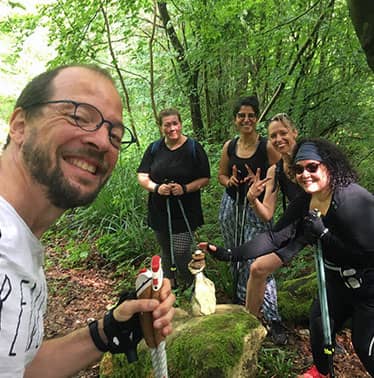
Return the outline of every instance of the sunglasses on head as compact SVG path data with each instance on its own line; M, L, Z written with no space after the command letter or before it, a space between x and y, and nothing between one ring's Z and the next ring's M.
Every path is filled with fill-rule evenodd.
M270 119L269 122L278 121L284 121L285 119L289 121L290 121L290 117L285 113L279 113L277 114Z
M295 174L299 175L303 174L304 170L305 170L310 173L315 173L318 169L320 165L320 163L308 163L308 164L304 166L302 165L296 164L294 167Z

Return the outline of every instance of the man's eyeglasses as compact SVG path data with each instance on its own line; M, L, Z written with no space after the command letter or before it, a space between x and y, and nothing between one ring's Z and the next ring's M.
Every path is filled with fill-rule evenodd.
M294 170L295 174L299 175L303 174L304 170L305 170L310 173L316 173L320 165L320 163L309 163L305 166L303 166L299 164L297 164L294 166Z
M108 132L110 143L117 149L125 149L137 140L129 128L125 127L122 123L113 123L110 121L105 119L100 111L94 106L90 104L77 102L72 100L55 100L53 101L48 101L27 105L22 108L26 109L32 107L53 104L64 104L68 105L64 109L65 115L71 119L75 124L77 126L83 130L90 132L93 132L101 128L105 123L108 124Z
M245 114L247 113L238 112L237 115L237 117L241 120L245 120L245 118L252 119L253 119L257 117L255 113L249 113Z

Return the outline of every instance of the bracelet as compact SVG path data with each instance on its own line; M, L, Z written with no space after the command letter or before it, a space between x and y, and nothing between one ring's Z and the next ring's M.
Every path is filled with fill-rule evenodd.
M108 345L105 344L100 335L98 329L98 321L96 320L91 321L88 326L89 328L90 335L97 349L102 352L106 352L109 350Z
M187 186L185 184L181 184L183 190L183 194L186 194L187 192Z
M251 201L248 200L248 203L251 208L257 207L256 206L256 201L251 202Z
M156 184L153 191L154 193L158 193L158 190L160 186L160 184Z

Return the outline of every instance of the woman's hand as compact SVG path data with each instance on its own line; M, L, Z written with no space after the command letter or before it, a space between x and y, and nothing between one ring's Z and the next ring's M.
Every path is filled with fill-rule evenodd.
M180 196L184 194L185 194L184 186L180 184L176 183L172 183L170 184L169 185L170 189L170 193L174 196Z
M248 201L252 204L255 200L257 198L263 193L266 187L266 183L271 180L271 177L267 177L261 180L260 177L261 170L259 167L256 172L256 175L254 175L252 184L248 190L247 195Z
M214 253L217 249L218 248L214 245L207 242L202 242L198 243L198 248L204 252L205 253L209 253L213 252Z
M171 184L161 184L158 188L157 192L158 194L163 196L167 196L171 195Z
M245 167L247 171L247 176L241 181L248 184L249 185L251 185L253 182L255 178L255 175L251 168L248 164L245 164Z
M232 254L230 249L226 249L222 247L217 246L207 242L200 242L198 245L199 249L205 253L208 253L213 257L221 261L231 261L232 257Z

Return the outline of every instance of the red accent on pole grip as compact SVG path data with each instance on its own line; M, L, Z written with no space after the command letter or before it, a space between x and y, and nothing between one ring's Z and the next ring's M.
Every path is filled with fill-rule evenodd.
M160 263L161 259L160 256L156 255L152 257L151 266L153 272L157 272L160 268Z

